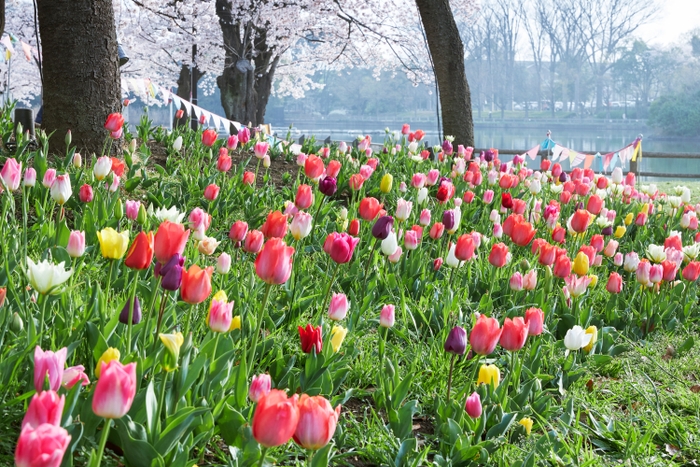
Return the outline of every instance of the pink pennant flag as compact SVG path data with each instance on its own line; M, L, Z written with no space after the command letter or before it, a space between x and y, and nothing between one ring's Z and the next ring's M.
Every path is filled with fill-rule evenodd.
M26 58L28 62L31 62L31 46L27 43L23 41L21 41L21 45Z
M611 163L615 153L609 153L603 156L603 169L607 171L610 164Z
M586 155L584 165L584 169L588 169L591 167L594 160L594 156L592 155Z
M536 147L534 147L526 152L524 155L527 155L531 160L535 160L536 157L539 152L540 148L540 147L539 143Z

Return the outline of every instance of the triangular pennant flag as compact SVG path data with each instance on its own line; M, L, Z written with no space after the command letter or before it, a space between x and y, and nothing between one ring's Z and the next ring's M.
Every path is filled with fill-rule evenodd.
M192 104L191 104L194 113L198 120L201 117L202 113L202 109L196 105Z
M552 160L555 161L559 160L562 156L563 152L565 149L564 147L557 144L553 146L552 153Z
M182 107L182 102L180 98L180 97L173 93L170 93L170 97L171 97L175 105L178 110Z
M0 40L0 44L4 45L9 53L9 57L10 56L14 53L14 48L11 40L9 35L3 35L3 36ZM7 53L6 56L8 56Z
M121 90L123 94L128 94L129 91L127 79L123 77L122 77L120 81L121 81Z
M184 105L186 110L186 113L189 117L192 113L192 108L193 106L189 101L185 100L181 100L182 104Z
M525 153L524 155L526 155L531 158L529 159L535 160L538 154L540 149L540 145L538 145L536 146Z
M31 55L32 57L31 50L31 46L27 43L23 41L21 41L21 46L28 62L31 62Z
M634 150L632 145L629 145L623 149L618 152L619 157L622 165L624 167L626 161L631 159Z
M592 165L593 162L595 158L595 156L591 155L587 155L585 156L584 169L589 169Z
M587 155L581 153L577 153L575 158L572 164L573 167L578 166L583 162L584 162L587 156Z
M579 154L575 151L570 149L568 152L568 157L570 165L571 164L573 164L575 159L576 159Z
M227 124L232 125L235 127L236 131L240 131L241 127L241 125L239 122L227 120Z
M603 157L603 169L607 171L611 164L614 154L615 153L609 153L604 156Z
M548 150L554 148L556 144L553 140L548 137L543 141L543 142L541 145L542 150Z
M218 131L222 126L222 122L221 117L215 114L212 114L212 118L216 129Z

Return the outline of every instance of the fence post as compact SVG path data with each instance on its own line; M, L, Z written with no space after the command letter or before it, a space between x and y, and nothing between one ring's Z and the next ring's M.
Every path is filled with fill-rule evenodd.
M638 172L638 161L635 160L635 161L630 160L629 169L629 171L634 173L637 174Z

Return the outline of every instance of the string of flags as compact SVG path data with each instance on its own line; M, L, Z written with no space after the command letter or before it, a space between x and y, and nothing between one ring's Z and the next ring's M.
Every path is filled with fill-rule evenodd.
M39 57L39 51L34 47L10 33L4 33L0 39L0 43L5 47L5 53L0 55L0 58L8 62L16 52L15 47L18 43L21 48L27 61L31 62L33 56Z
M619 161L621 168L624 168L627 161L635 162L642 157L642 135L638 136L633 142L618 150L601 155L599 152L594 155L581 153L569 148L564 147L551 139L551 134L549 131L544 141L523 154L534 160L541 150L548 150L551 154L551 159L553 162L562 161L568 161L571 167L575 167L582 164L585 169L592 167L595 161L599 162L600 171L611 171Z

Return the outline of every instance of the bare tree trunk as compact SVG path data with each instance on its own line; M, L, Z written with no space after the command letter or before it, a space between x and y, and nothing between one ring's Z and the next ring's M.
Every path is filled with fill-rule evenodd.
M112 0L38 0L37 5L42 47L44 83L43 98L44 109L42 125L48 134L54 132L50 142L52 153L65 151L64 137L69 128L72 133L73 143L82 151L100 154L107 133L103 126L108 113L121 111L121 90L118 65L117 44Z
M465 71L463 51L463 45L448 0L416 0L434 65L440 96L440 101L442 109L443 134L455 136L455 144L474 146L474 133L470 94Z
M186 65L182 65L177 83L178 87L176 93L181 99L189 101L192 94L192 81L191 68ZM173 117L173 127L186 126L191 119L191 118L185 114L182 118ZM205 73L195 66L194 71L194 84L198 83ZM182 103L180 109L186 112L186 107Z
M5 11L5 7L6 1L4 0L0 0L0 35L1 37L4 32L5 22L6 18Z

